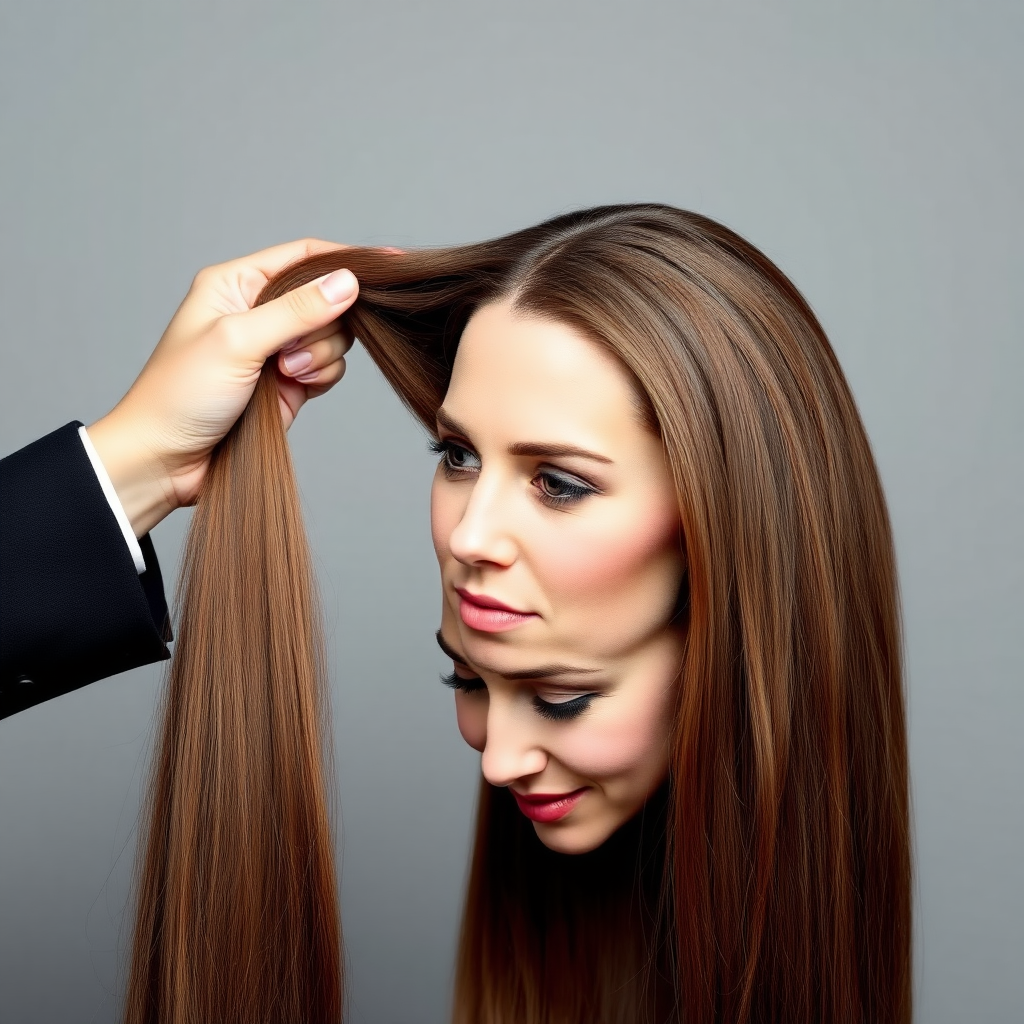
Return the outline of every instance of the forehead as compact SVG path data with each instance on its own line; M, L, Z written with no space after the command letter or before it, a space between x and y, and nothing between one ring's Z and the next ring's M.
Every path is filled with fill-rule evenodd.
M562 323L512 311L507 302L482 306L468 322L459 344L443 408L469 428L499 427L519 440L553 440L587 447L614 439L624 442L646 432L642 426L630 375L614 356L598 343Z

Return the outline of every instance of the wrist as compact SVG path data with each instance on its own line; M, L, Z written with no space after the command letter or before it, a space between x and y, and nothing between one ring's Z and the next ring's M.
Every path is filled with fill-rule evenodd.
M87 433L104 466L136 537L143 537L178 505L171 480L152 451L141 439L138 429L118 418L116 409L87 428Z

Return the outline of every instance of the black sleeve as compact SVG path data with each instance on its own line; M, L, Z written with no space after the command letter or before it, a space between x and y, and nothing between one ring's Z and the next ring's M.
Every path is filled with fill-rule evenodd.
M73 422L0 461L0 719L106 676L169 657L170 625L158 561L148 534L139 541L148 570L139 575L116 519L110 508L78 434L79 422Z

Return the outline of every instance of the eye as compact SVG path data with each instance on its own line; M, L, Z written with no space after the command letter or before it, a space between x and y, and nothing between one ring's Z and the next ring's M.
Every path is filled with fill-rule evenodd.
M436 441L432 440L429 444L430 450L440 456L440 463L445 474L449 478L468 473L478 472L480 468L480 457L466 447L450 439L442 439Z
M538 714L551 721L566 721L574 719L585 713L599 694L590 693L562 702L554 702L546 701L537 695L533 699L533 705Z
M451 689L467 693L477 692L486 689L486 685L481 678L477 677L468 678L460 676L453 671L451 674L441 674L440 679L443 684Z
M542 501L552 507L562 507L576 503L588 496L598 493L598 489L578 478L569 474L546 469L538 473L533 482L539 491Z

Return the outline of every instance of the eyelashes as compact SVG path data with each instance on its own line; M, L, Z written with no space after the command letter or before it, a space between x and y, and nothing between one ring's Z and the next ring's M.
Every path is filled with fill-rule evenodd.
M469 449L448 439L438 440L431 440L428 445L429 450L440 457L442 467L449 478L462 473L475 471L480 467L467 464L467 458L479 460Z
M549 471L543 471L535 478L543 500L548 504L553 506L573 504L590 495L597 493L595 489L567 475L553 473Z
M451 689L467 693L479 691L485 689L485 683L479 677L467 678L459 676L454 671L448 674L441 674L440 679L443 684Z
M532 704L536 712L542 717L550 721L560 722L569 721L579 717L587 711L599 694L588 693L567 701L554 703L543 699L538 696L533 697ZM467 678L459 676L454 671L448 674L441 674L440 679L443 684L451 689L467 693L472 693L486 690L486 685L480 677Z
M531 481L538 491L540 500L550 507L557 508L572 505L589 496L600 493L598 489L573 474L551 468L542 468ZM429 450L440 457L440 463L446 477L451 480L458 479L468 473L480 472L480 458L468 448L449 439L432 440L428 444Z
M549 720L558 722L571 720L580 716L589 709L597 694L585 694L568 701L556 703L545 701L538 696L534 697L532 703L538 714Z

